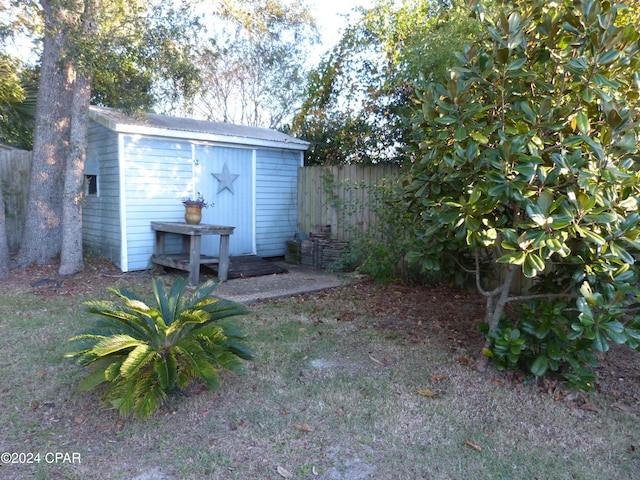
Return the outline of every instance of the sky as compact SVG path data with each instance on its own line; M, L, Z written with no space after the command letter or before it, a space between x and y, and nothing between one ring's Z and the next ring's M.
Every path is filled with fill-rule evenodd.
M353 8L362 6L369 7L372 5L372 0L306 0L311 8L312 13L317 20L318 24L323 40L323 50L327 50L336 44L341 37L341 32L348 24L346 16L352 12Z
M373 4L373 0L307 0L307 3L310 7L312 13L317 20L319 29L322 36L322 46L318 53L318 57L331 48L340 40L342 32L348 24L348 15L354 16L353 12L353 8L358 7L369 7ZM35 62L35 58L31 58L30 46L16 45L9 50L21 58Z

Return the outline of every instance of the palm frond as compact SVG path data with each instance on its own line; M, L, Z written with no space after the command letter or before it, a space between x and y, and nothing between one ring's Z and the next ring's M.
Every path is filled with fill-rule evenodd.
M139 379L132 377L126 379L122 379L116 382L113 387L109 390L105 396L105 400L118 410L120 416L125 417L129 416L133 410L136 398L136 384Z
M140 369L146 365L158 355L156 351L146 344L142 344L137 346L129 352L122 364L120 370L120 375L123 377L131 377Z
M105 369L105 377L109 382L113 382L117 380L120 376L120 372L121 366L125 359L125 358L121 357L114 361Z
M211 300L210 294L218 287L219 282L212 280L208 281L200 284L192 294L188 303L184 306L187 308L202 308L202 303Z
M172 287L168 295L161 279L154 279L152 284L154 295L164 323L167 327L173 324L179 304L179 299L183 296L187 284L186 280L181 277L178 277L172 286Z
M164 358L159 356L155 358L154 365L154 370L157 376L161 388L165 391L170 391L174 389L177 375L177 361L173 352L169 351Z
M143 419L147 418L155 411L163 405L167 398L165 391L150 379L148 383L148 389L145 390L143 394L139 395L136 400L134 407L134 413L138 418Z
M232 339L228 339L226 343L226 348L235 355L245 360L251 361L255 359L255 354L249 346L242 342L237 341Z
M215 299L215 302L211 302L210 304L204 305L201 308L209 313L211 320L217 320L233 316L243 315L248 312L247 308L243 305L229 300L219 299Z
M118 335L114 335L110 337L105 337L97 344L93 347L92 352L94 354L101 357L117 352L131 348L134 348L141 344L140 340L124 334L120 334Z
M124 328L139 327L139 332L151 332L155 331L155 327L142 317L136 312L114 303L115 302L99 301L90 301L85 303L89 312L107 318L120 322Z
M246 374L246 369L244 363L233 353L226 351L218 351L212 360L212 363L221 367L238 375L242 375Z
M122 300L127 301L134 301L132 300L138 301L142 303L146 303L145 299L140 295L134 291L131 290L125 287L119 288L109 288L108 290Z
M108 358L101 358L92 365L94 371L83 379L78 385L79 390L83 391L87 391L105 382L110 381L107 374L107 369L113 362L113 360Z
M201 325L211 321L207 312L200 310L191 310L182 313L167 330L167 336L173 338L177 341L181 338L188 335L192 330L200 325Z
M215 367L209 360L208 356L197 341L190 339L185 339L175 346L176 351L180 353L188 362L190 367L195 371L196 377L200 379L206 384L209 389L213 390L217 388L219 384L217 371Z
M247 337L242 327L236 321L232 320L227 320L222 320L215 323L222 328L225 336L238 339L243 339Z

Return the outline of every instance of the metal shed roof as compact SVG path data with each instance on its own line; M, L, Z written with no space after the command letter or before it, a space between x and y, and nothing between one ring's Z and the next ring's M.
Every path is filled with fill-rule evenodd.
M89 118L115 132L122 133L159 136L195 140L210 141L258 147L280 148L291 150L307 150L309 143L305 141L272 129L244 126L225 123L191 119L147 113L139 116L131 116L110 108L93 106L89 110Z

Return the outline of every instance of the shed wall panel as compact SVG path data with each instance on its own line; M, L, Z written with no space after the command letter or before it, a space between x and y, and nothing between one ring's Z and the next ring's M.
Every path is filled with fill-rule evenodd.
M97 175L98 183L98 195L89 195L84 198L83 209L83 241L86 248L113 261L116 265L120 266L121 249L120 244L121 233L119 199L118 135L104 127L92 122L88 132L87 157L85 173Z
M124 139L123 165L124 169L124 202L126 206L126 220L127 270L142 270L148 268L155 241L155 235L150 226L150 221L184 221L184 208L181 203L183 199L192 195L193 187L193 168L191 143L161 138L134 136L127 135Z
M297 152L290 152L282 150L258 150L256 166L256 249L259 256L269 257L285 255L285 242L296 233L297 225L297 170L301 163L301 154Z

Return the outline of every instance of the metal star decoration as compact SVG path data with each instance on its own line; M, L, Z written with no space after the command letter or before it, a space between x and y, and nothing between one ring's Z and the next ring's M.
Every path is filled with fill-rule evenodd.
M234 195L233 182L240 176L237 174L231 174L228 167L225 162L222 173L212 173L212 175L219 181L217 194L221 192L226 188Z

